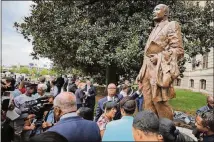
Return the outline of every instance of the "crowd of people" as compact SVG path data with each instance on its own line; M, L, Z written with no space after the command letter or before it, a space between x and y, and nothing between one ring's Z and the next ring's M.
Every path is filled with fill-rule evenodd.
M159 118L154 112L147 110L143 110L143 94L141 93L142 83L138 81L138 88L136 91L131 88L130 82L126 80L119 86L113 83L108 84L107 89L107 96L104 97L98 100L97 105L95 98L97 94L96 88L90 80L83 81L77 78L69 80L67 76L55 78L51 78L48 82L45 77L40 77L37 83L32 83L28 80L21 79L17 80L10 77L2 81L1 92L2 103L1 118L2 126L1 130L2 142L29 142L54 142L89 141L161 141L165 142L172 141L195 141L189 136L180 132L172 121L166 118ZM214 103L212 96L207 96L207 105L196 111L195 135L199 141L214 141L214 117L213 113Z

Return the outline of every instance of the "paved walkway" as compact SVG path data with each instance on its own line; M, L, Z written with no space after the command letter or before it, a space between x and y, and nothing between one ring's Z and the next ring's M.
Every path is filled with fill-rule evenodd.
M185 128L180 127L176 127L179 131L191 137L192 138L196 141L197 141L197 138L192 134L192 130Z

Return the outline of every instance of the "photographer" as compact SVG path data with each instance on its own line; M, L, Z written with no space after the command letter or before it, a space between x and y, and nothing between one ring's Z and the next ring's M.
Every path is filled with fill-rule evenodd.
M47 97L39 98L42 100L37 99L38 103L37 102L37 106L32 107L31 111L36 115L29 115L25 120L24 127L22 135L23 141L28 141L30 137L34 136L35 135L39 134L43 132L53 125L55 123L54 119L53 108L52 110L53 102L54 97L52 96L48 96L48 99ZM48 101L48 103L42 103L45 102Z
M31 84L29 84L26 88L26 93L18 96L15 98L14 99L14 104L16 108L15 109L18 114L20 114L19 119L18 117L15 121L14 119L14 125L15 133L19 138L23 129L24 123L25 118L30 118L33 116L28 116L29 114L27 112L22 114L20 113L25 111L27 110L25 102L26 103L28 101L35 100L34 96L33 98L33 94L35 91L35 85Z

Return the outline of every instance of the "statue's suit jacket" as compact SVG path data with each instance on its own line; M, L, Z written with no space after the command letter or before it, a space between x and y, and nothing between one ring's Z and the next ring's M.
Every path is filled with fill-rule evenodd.
M146 69L148 68L149 72L155 70L154 77L155 75L155 81L156 87L163 88L171 88L172 86L173 79L177 78L179 74L179 68L177 64L178 60L182 58L184 54L183 46L182 42L181 29L178 23L174 21L168 22L170 21L167 20L160 22L153 30L150 35L145 47L144 54L144 59L142 67L138 76L138 79L143 80L145 76ZM158 61L156 66L155 64L155 66L151 63L150 59L147 53L148 48L150 48L152 43L154 43L160 47L164 49L164 53L169 53L170 55L170 59L168 60L164 59L166 54L163 54L163 52L158 53ZM157 91L152 92L154 98L160 94L158 98L156 98L156 101L165 101L169 99L165 96L161 95L163 93L164 89L158 91L155 89ZM149 68L149 66L154 66L153 69ZM166 93L169 90L165 90ZM175 93L171 92L171 95ZM173 52L168 52L168 51L172 51ZM170 82L169 80L170 77Z

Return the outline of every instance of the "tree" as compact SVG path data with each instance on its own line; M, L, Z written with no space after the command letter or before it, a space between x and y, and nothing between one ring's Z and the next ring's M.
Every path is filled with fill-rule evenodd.
M104 1L100 0L74 0L54 1L34 0L35 4L32 5L31 16L25 17L23 23L16 23L14 24L17 29L28 41L32 41L33 47L33 52L32 54L34 58L42 57L46 57L53 61L55 66L63 70L75 68L82 70L87 75L93 76L98 74L109 79L106 83L117 81L119 75L127 75L127 77L135 77L139 71L142 64L144 47L153 26L152 17L152 9L159 3L164 3L170 6L171 12L170 19L179 21L182 26L182 30L184 41L184 45L185 53L191 56L199 53L203 54L205 51L209 51L209 47L213 44L213 36L211 33L212 28L210 25L211 20L210 16L212 11L213 5L208 2L204 8L191 4L192 3L178 0L159 0L155 1L151 0L108 0ZM183 73L186 59L180 62L180 69Z
M40 71L40 75L48 75L49 73L48 69L43 69Z
M53 76L57 75L56 71L52 70L50 70L49 73L49 75Z
M26 67L19 67L21 68L17 71L21 74L23 73L24 74L30 74L30 72L28 68Z

